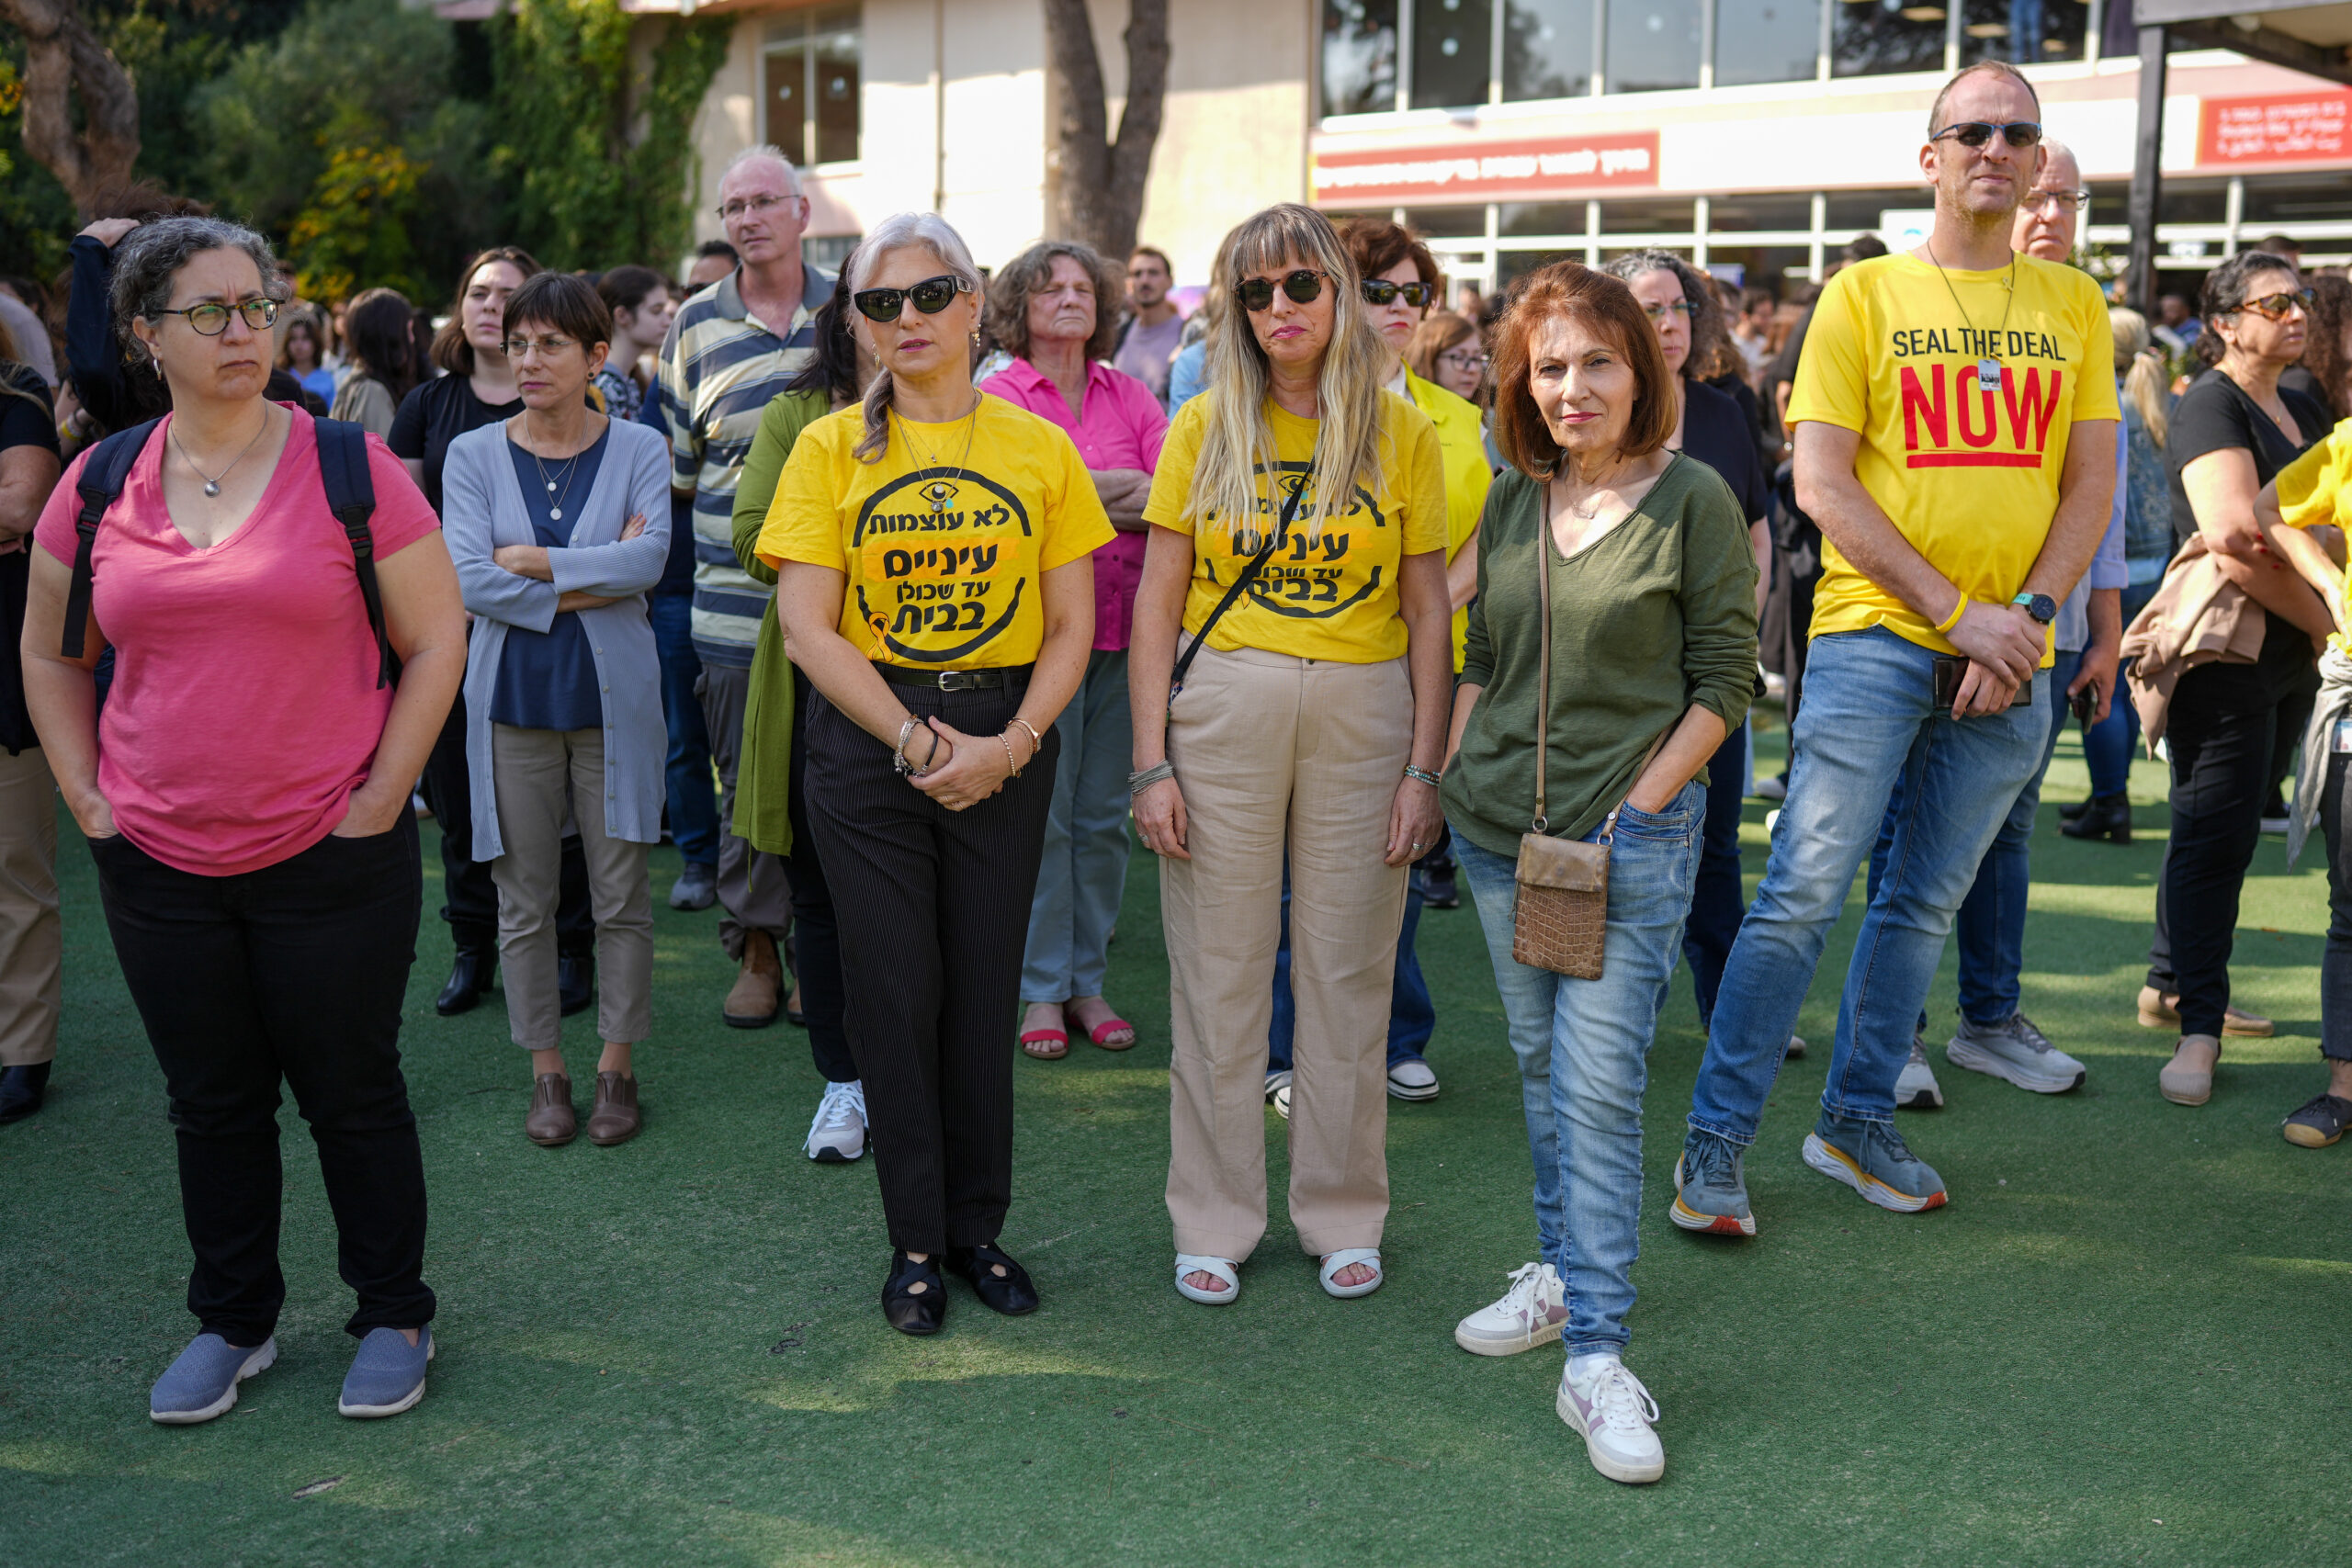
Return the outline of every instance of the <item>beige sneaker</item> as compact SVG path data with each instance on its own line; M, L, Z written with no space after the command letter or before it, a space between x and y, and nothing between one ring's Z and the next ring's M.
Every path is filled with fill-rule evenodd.
M2214 1068L2221 1051L2221 1041L2209 1034L2189 1034L2181 1038L2174 1058L2159 1072L2159 1089L2164 1098L2174 1103L2192 1107L2204 1105L2211 1096Z

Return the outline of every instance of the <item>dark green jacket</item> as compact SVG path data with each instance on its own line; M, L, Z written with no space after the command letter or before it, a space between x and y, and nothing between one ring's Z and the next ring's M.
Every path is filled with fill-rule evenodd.
M733 831L759 851L782 855L790 854L794 836L789 818L789 773L794 707L792 672L773 599L762 620L750 674L735 790ZM763 584L774 585L778 572L755 555L756 543L792 448L803 429L831 411L830 400L821 390L781 393L766 405L733 498L730 536L742 570Z

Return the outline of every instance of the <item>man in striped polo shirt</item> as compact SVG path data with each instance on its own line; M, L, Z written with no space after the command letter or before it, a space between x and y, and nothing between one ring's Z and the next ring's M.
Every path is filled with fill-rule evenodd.
M719 216L741 261L733 272L695 295L678 312L662 349L657 389L672 440L673 492L692 501L695 555L691 635L702 669L698 690L720 783L718 882L722 942L741 969L721 1009L727 1024L752 1029L772 1023L784 1004L785 984L780 945L786 936L791 906L783 858L755 852L732 831L733 798L750 669L761 619L768 614L774 590L743 573L732 547L730 512L741 468L767 404L810 359L813 349L812 312L831 294L833 279L803 263L800 242L809 211L797 172L780 149L763 144L737 154L721 175Z

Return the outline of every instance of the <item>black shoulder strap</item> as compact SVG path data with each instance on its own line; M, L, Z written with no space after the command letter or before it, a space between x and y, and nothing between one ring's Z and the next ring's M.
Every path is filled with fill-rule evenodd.
M100 522L123 488L129 472L161 420L152 420L105 437L90 453L76 483L83 504L75 521L78 539L64 615L60 652L67 659L82 659L85 649L85 628L89 617L94 578L94 547Z
M345 533L353 553L356 578L379 654L379 689L398 682L399 664L390 648L374 561L370 525L375 501L364 428L354 423L329 419L314 421L323 487L329 505Z
M1282 509L1277 530L1246 564L1177 660L1171 673L1170 700L1181 690L1186 674L1216 622L1228 611L1261 570L1286 536L1311 479L1311 467Z

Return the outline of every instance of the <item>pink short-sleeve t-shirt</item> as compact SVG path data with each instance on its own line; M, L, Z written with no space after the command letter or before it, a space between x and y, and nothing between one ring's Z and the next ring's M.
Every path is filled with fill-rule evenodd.
M209 550L193 548L171 523L160 485L170 420L151 436L99 528L94 552L93 609L117 663L100 721L98 784L124 836L153 858L193 874L236 875L280 863L321 841L345 817L350 795L366 782L394 692L377 688L377 655L346 535L326 504L312 417L294 408L292 428L274 475L248 522ZM379 562L435 531L438 521L398 459L373 435L367 438L376 504L369 526ZM40 547L70 568L76 553L77 489L86 452L70 467L45 506L34 534Z

